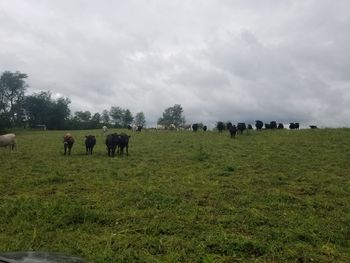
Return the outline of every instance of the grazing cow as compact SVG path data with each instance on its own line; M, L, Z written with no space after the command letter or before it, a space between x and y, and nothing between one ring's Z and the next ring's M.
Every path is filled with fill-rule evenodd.
M281 123L279 123L277 128L280 129L284 129L284 125Z
M248 130L252 130L253 128L251 124L248 124L247 128L248 126Z
M299 129L299 123L290 123L289 128L292 129Z
M316 129L319 128L315 125L310 125L309 127L312 129Z
M71 150L75 141L73 137L70 133L66 133L63 137L64 151L64 155L66 155L67 151L68 148L68 155L71 155Z
M259 120L256 120L256 122L255 126L257 131L261 131L263 127L263 122Z
M12 133L8 134L2 135L0 137L0 147L5 147L10 146L10 151L15 149L17 143L16 140L16 135Z
M128 157L128 144L130 136L126 135L128 134L122 133L119 135L118 136L118 150L117 152L121 155L123 154L124 150L125 147L126 149L126 154Z
M87 154L91 154L92 156L93 149L96 143L96 137L93 135L89 135L85 136L86 153Z
M237 134L237 129L235 125L232 125L229 129L229 130L231 137L231 138L235 138L236 132Z
M203 131L207 131L207 126L205 124L203 127Z
M143 125L138 125L136 130L137 132L141 132L141 131L143 127Z
M243 131L246 130L246 124L244 123L238 123L237 126L237 130L241 133L239 134L243 134Z
M107 135L105 142L105 143L107 147L108 156L113 157L114 157L116 148L117 148L119 141L119 135L116 133L111 134Z

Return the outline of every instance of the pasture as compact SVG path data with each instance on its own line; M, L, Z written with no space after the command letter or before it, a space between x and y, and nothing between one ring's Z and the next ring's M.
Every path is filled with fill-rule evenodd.
M228 133L208 132L152 132L130 133L129 156L107 157L102 131L71 131L76 140L71 156L63 156L62 131L17 132L17 151L12 153L0 148L0 252L29 250L59 252L82 257L93 262L304 262L350 262L350 129L319 129L313 130L252 132L248 135L238 135L232 140ZM95 134L98 140L93 155L85 155L84 135Z

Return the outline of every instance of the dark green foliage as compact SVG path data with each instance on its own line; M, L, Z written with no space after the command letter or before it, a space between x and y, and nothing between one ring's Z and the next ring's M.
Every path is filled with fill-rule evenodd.
M133 134L129 143L129 156L107 157L104 140L100 130L72 131L76 139L71 156L63 156L62 133L55 131L18 133L18 151L10 154L0 149L0 252L31 250L62 252L86 258L92 262L307 262L350 262L349 242L350 230L350 184L349 175L350 129L322 129L293 131L285 129L273 131L251 132L249 136L241 136L235 140L215 132L198 133L180 132L146 132ZM84 137L87 133L95 135L98 139L93 156L85 155ZM110 131L119 133L128 131L119 129Z
M177 127L178 127L183 124L185 124L185 116L183 116L183 109L180 104L176 104L172 107L170 107L166 109L163 113L162 117L158 119L158 124L161 124L167 126L173 124Z

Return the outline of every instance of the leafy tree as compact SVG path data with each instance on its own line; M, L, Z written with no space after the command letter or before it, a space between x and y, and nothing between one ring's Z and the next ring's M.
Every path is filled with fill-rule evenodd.
M75 117L78 121L88 123L90 121L91 117L91 112L89 111L78 111L74 113Z
M91 118L91 128L100 128L101 124L100 126L101 121L102 117L101 119L101 114L99 113L95 113Z
M65 129L66 121L70 113L69 105L71 101L67 98L58 98L57 100L53 100L49 91L45 92L43 91L26 97L23 105L27 121L30 127L34 127L37 125L46 125L48 129Z
M106 110L103 110L102 114L101 119L104 124L109 124L110 122L110 116L108 110L104 109Z
M111 118L113 122L116 127L122 127L123 123L124 110L120 107L118 107L112 106L109 113Z
M127 110L124 110L122 120L122 125L124 128L131 124L133 122L134 118L132 115L131 111L129 109L125 109Z
M27 85L25 81L27 75L18 71L14 73L9 71L2 72L0 79L0 118L1 122L13 125L16 124L20 124L23 120L24 114L23 109L24 95Z
M163 124L161 125L170 126L168 125L173 124L177 127L180 125L185 123L185 117L181 114L183 114L183 110L181 106L182 105L176 104L172 107L170 107L165 110L162 117L158 119L158 124Z
M140 126L145 126L146 122L144 113L142 112L138 112L137 114L136 112L135 119L135 125Z

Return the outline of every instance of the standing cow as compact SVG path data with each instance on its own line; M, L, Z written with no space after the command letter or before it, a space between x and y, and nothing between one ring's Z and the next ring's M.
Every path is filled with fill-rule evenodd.
M235 125L232 125L229 129L229 130L231 137L231 138L235 138L236 132L237 134L237 129Z
M128 134L122 133L119 135L118 136L118 151L117 151L121 156L124 152L124 148L126 148L126 154L128 157L128 144L130 136L126 135Z
M108 156L113 157L114 157L116 148L117 148L119 140L119 135L116 133L111 134L107 135L105 142L105 143L107 147Z
M241 133L239 134L243 134L243 131L246 130L246 124L244 123L238 123L237 126L237 130Z
M85 137L86 153L87 154L88 154L92 155L94 146L95 146L96 142L96 137L93 135L88 135L86 136Z
M256 120L256 122L255 126L257 131L261 131L263 127L263 122L259 120Z
M66 155L67 151L68 148L68 155L71 155L71 150L75 141L73 137L70 133L66 133L68 134L65 134L63 138L64 150L64 155Z
M2 135L0 137L0 147L5 147L10 146L10 151L15 149L17 144L16 139L16 135L12 133L8 134Z

